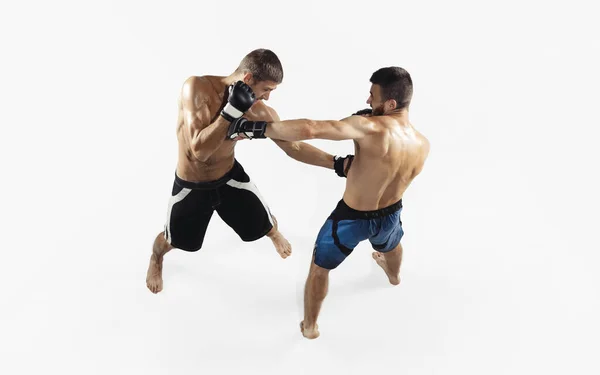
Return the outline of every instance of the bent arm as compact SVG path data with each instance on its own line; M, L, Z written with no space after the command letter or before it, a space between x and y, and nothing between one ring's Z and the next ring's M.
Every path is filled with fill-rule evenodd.
M203 162L206 162L225 140L230 122L220 116L210 124L210 111L208 107L207 98L196 78L190 78L184 84L181 95L184 123L190 133L190 146L194 157Z
M296 160L303 163L322 167L330 169L334 169L334 156L322 150L307 143L298 141L294 142L291 142L273 139L273 140L287 155Z
M272 139L276 144L279 147L290 157L302 163L333 169L334 166L333 161L333 155L329 154L322 150L307 143L298 141L292 142L282 140ZM277 122L281 121L275 109L269 108L269 117L271 121Z

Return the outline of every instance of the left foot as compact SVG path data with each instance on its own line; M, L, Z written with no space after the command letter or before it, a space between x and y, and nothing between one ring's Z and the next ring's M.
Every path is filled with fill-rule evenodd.
M300 324L301 334L302 332L303 336L309 339L315 339L319 337L320 336L320 332L318 330L318 326L319 325L315 324L315 327L311 329L307 328L304 327L304 322L303 320Z
M381 254L377 252L373 252L372 256L373 258L376 262L384 271L388 277L389 281L392 285L396 285L400 284L400 279L398 275L395 275L389 272L386 261L385 257Z
M158 293L163 290L162 268L162 264L163 260L162 257L158 258L155 254L152 254L147 272L147 276L146 280L148 289L154 294Z

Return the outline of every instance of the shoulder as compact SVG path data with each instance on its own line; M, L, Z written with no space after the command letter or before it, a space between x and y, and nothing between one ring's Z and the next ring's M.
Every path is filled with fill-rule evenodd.
M262 101L259 101L253 105L252 110L253 114L256 116L257 120L265 121L269 122L280 121L279 115L273 108L268 106Z
M184 92L203 93L207 94L214 89L208 76L190 76L184 81L182 89Z
M422 133L418 132L417 133L421 142L421 145L423 149L426 154L429 152L430 148L430 142Z
M205 76L190 76L184 82L181 91L180 97L184 104L191 105L194 107L198 107L209 102L214 91L213 85L211 83L209 78Z
M362 130L366 134L373 134L381 132L384 128L385 121L382 116L369 116L353 115L340 120L343 122L347 123L351 125L355 128Z

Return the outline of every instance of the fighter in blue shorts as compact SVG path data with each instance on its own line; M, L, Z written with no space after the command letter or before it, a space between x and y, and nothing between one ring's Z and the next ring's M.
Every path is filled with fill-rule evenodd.
M408 72L400 67L386 67L376 71L370 78L371 88L367 102L372 107L339 121L319 121L304 119L272 122L250 121L243 118L236 119L230 124L228 134L230 138L269 138L287 141L297 141L306 139L353 140L355 145L355 154L344 157L333 157L332 166L338 175L347 178L346 188L342 198L325 222L318 235L314 249L314 254L305 288L305 313L300 327L304 336L312 339L319 336L317 318L323 301L327 293L329 272L339 266L360 242L368 240L374 249L373 258L382 267L393 286L400 283L399 271L402 258L402 247L400 242L404 233L400 216L403 194L413 180L421 171L429 152L429 141L413 127L408 118L408 110L413 91L412 80Z
M335 268L345 260L359 243L366 240L370 242L374 250L384 253L394 250L399 245L404 233L400 216L402 208L402 200L381 209L369 211L359 211L348 206L342 198L321 229L316 240L314 251L314 263L323 268L330 270Z

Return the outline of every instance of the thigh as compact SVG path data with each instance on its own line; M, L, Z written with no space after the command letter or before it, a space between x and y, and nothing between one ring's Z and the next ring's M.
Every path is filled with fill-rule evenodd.
M375 235L369 238L369 240L374 250L381 252L388 252L398 247L404 234L402 223L400 216L400 211L382 219L381 230Z
M368 238L369 228L368 223L362 220L339 220L334 217L330 217L325 222L321 228L317 237L314 248L314 263L319 266L326 269L333 269L340 265L352 252L357 245L362 241Z
M167 218L165 226L165 238L169 244L176 248L187 251L198 251L202 246L207 228L213 213L207 191L195 190L181 187L174 184L172 195L169 201Z
M216 209L219 215L237 234L242 240L248 242L257 240L265 236L274 227L274 222L268 206L255 184L248 177L247 181L239 181L235 179L230 180L227 184L219 188L220 202Z

